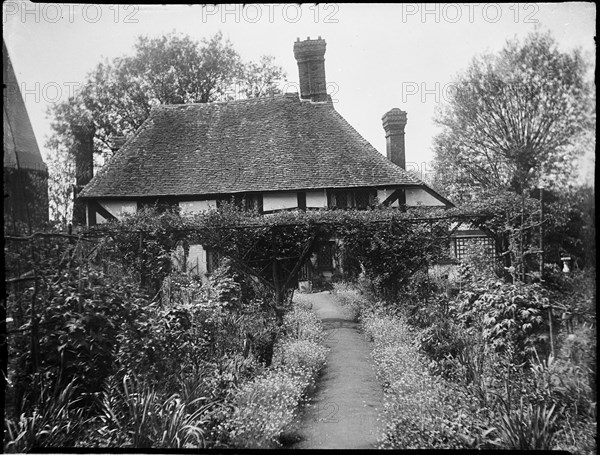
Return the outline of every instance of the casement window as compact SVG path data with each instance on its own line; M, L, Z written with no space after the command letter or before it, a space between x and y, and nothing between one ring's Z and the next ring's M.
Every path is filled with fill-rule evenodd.
M355 208L358 209L365 209L374 205L376 197L376 190L368 189L358 189L356 190L332 190L327 192L328 202L328 208L347 209Z
M364 210L375 205L375 200L377 195L376 190L355 190L354 193L354 206L358 209Z
M317 268L324 270L333 270L334 245L334 241L329 241L327 242L322 242L318 245L317 254Z

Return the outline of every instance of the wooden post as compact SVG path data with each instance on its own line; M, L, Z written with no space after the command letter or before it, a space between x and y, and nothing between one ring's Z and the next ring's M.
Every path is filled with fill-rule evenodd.
M145 287L146 283L145 276L144 255L143 242L143 231L139 230L139 246L140 268L140 285L142 288Z
M551 352L553 357L555 357L554 346L553 334L552 315L552 307L548 307L549 322L550 338Z
M39 366L39 332L36 302L38 290L38 284L37 273L34 267L34 272L33 276L34 282L34 288L31 300L31 353L33 369L34 374L36 374L38 370Z
M521 200L522 204L521 205L521 215L520 238L520 251L521 273L521 281L524 283L526 279L525 258L524 257L524 222L525 200L525 195L522 191Z
M540 202L540 219L539 234L540 238L539 243L539 251L540 249L539 258L539 269L540 281L544 282L543 281L544 262L543 253L543 188L541 187L539 188Z

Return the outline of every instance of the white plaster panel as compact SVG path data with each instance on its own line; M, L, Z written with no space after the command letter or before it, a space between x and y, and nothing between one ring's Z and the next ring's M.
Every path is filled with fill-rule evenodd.
M381 204L396 190L394 189L377 189L377 196L379 203L380 204ZM399 203L398 199L396 199L391 205L391 207L398 207Z
M420 205L425 206L445 206L445 203L422 189L417 188L415 189L406 189L406 202L407 206L416 206Z
M297 194L298 193L293 192L289 193L271 193L263 195L263 211L270 211L295 208L298 208Z
M327 199L325 191L308 191L306 194L306 204L307 208L327 208Z
M137 209L137 202L133 201L98 201L99 204L105 209L119 220L122 219L124 214L132 214L136 213ZM105 218L98 214L97 215L97 223L102 223L107 222Z

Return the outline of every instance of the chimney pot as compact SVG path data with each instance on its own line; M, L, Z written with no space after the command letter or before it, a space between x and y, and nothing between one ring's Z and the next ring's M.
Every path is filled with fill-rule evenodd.
M326 89L325 62L326 41L320 38L313 40L309 38L304 41L296 41L294 44L294 55L297 61L299 71L300 91L300 95L302 99L309 99L314 102L320 102L328 100Z
M407 113L395 107L382 116L382 122L386 137L386 148L387 158L395 164L405 169L406 168L405 157L405 133L404 129L407 123Z

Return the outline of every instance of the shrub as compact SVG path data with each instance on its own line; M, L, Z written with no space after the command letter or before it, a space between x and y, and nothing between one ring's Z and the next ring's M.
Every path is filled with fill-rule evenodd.
M58 269L48 273L35 291L33 287L24 291L18 298L31 299L40 299L36 316L38 329L36 343L39 349L39 361L37 373L45 378L47 388L60 390L73 380L85 394L77 404L88 407L95 406L95 396L101 392L104 380L114 372L115 357L123 327L134 323L144 312L149 299L126 277L109 280L101 270L81 268L79 272L75 270L62 271ZM11 402L10 410L18 414L31 412L37 399L35 392L39 389L33 386L35 380L34 361L30 347L32 335L24 336L16 329L9 345L9 376L14 386L7 389L7 401ZM21 325L33 317L29 314L23 315L15 308L9 308Z

